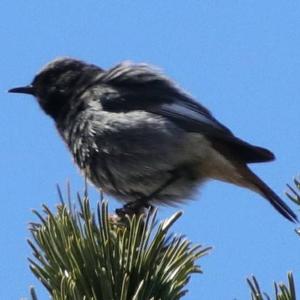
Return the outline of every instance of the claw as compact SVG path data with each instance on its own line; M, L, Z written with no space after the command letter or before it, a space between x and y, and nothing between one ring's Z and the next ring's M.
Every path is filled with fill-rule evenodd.
M138 200L136 201L127 203L121 208L115 210L116 214L120 217L124 217L126 215L133 216L131 215L138 214L136 215L144 213L146 209L148 209L152 210L153 208L154 207L147 202L145 202Z

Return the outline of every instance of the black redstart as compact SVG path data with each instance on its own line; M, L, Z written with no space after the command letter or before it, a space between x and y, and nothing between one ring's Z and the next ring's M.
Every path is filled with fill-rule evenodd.
M97 187L121 200L126 202L125 211L134 212L152 203L176 203L191 197L199 185L208 179L217 179L250 189L260 194L270 202L284 217L293 222L297 221L297 216L269 187L248 168L247 164L274 160L274 155L266 149L252 145L238 138L227 128L215 119L209 111L157 70L145 64L122 63L108 70L104 70L95 65L69 58L59 58L48 64L37 74L30 85L9 90L9 92L30 94L35 96L42 109L54 119L57 129L73 155L75 161L85 176Z

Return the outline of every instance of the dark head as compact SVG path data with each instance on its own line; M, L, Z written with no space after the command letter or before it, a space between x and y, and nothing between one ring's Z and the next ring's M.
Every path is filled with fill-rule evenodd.
M59 58L47 64L34 78L31 84L27 86L10 89L9 92L29 94L35 96L43 110L49 115L55 119L57 119L62 112L69 109L77 95L79 96L88 86L92 85L97 75L102 73L101 69L95 65L87 64L81 61L69 58Z

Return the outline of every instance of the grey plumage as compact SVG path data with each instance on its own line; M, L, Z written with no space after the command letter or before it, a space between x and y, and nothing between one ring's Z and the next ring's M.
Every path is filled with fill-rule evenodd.
M195 190L206 179L217 179L248 188L261 194L284 216L291 221L297 221L296 215L280 198L247 167L247 163L268 161L274 159L273 154L266 149L251 145L235 137L230 130L216 120L206 108L194 100L158 71L150 66L143 64L122 63L106 71L96 66L78 60L62 58L49 63L34 79L30 86L9 90L13 92L27 93L34 95L45 112L53 118L60 134L68 146L79 168L95 186L123 201L139 203L143 205L149 202L164 203L176 203L192 197Z

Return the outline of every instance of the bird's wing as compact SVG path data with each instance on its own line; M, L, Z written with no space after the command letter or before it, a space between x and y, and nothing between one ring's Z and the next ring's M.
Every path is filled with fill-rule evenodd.
M158 71L144 64L139 64L123 63L105 72L101 78L101 83L106 84L114 88L118 92L115 97L103 97L101 101L103 109L116 112L123 112L135 110L143 110L163 116L171 120L177 125L187 131L200 133L206 136L211 142L214 148L224 154L241 160L247 163L269 161L274 159L274 155L268 150L260 147L254 146L234 136L231 131L215 119L209 111L190 96L181 90L176 86L167 78Z

